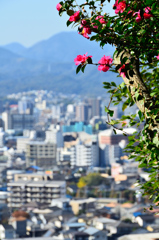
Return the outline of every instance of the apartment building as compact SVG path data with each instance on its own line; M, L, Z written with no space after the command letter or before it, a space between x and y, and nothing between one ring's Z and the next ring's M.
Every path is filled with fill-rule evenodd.
M79 121L84 122L88 122L90 118L91 114L91 109L89 105L84 103L78 103L80 104L76 105L76 120Z
M64 142L63 138L62 131L59 125L56 126L52 125L51 125L48 131L45 132L46 136L46 137L45 141L48 142L56 144L57 148L62 148L64 146Z
M127 133L127 136L123 135L123 132L119 130L116 130L116 135L113 131L113 129L110 129L99 132L98 137L99 142L99 146L100 150L99 149L100 155L100 166L103 167L109 166L109 165L114 163L119 160L120 160L121 157L125 155L124 149L128 142L128 136L132 135L136 130L135 128L126 128L122 130L126 133Z
M7 131L9 129L21 130L26 129L33 129L35 122L35 116L31 114L12 114L8 112L3 112L2 115L2 119L4 123L4 130Z
M101 99L99 98L90 98L87 100L89 105L90 105L91 109L91 118L95 116L101 116Z
M35 165L39 167L41 167L45 169L51 168L56 165L56 144L47 142L35 141L30 141L30 142L26 144L26 163L28 168L31 165Z
M48 204L52 204L51 203L53 199L61 198L65 198L66 196L66 182L64 181L26 181L20 180L18 181L12 182L7 184L7 189L10 193L10 194L7 200L8 200L8 207L10 207L14 208L19 207L22 205L33 201L36 202Z
M29 141L30 143L30 138L29 137L21 136L19 137L17 137L17 150L20 152L25 152L26 150L26 146Z
M93 142L93 141L88 143L79 141L78 143L70 148L71 154L71 166L81 166L94 167L99 165L99 149L98 142Z
M52 180L53 178L53 174L47 174L43 172L40 172L36 173L19 173L14 175L14 181L16 181L16 182L21 180L24 181L43 181Z
M71 158L71 154L70 150L69 152L67 148L58 148L57 151L57 163L59 164L66 163L70 163Z

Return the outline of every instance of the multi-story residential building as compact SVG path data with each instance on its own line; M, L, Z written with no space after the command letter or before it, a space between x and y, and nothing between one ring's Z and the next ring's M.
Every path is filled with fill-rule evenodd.
M119 160L120 160L121 156L123 156L124 155L123 150L118 144L114 145L109 145L101 144L99 149L100 159L100 165L101 167L105 167L110 166L110 164L114 163Z
M88 101L88 103L91 107L91 117L97 116L101 116L101 99L99 98L89 98Z
M5 138L5 131L4 133L3 128L0 128L0 147L3 147L4 146Z
M72 146L70 150L71 150L71 166L81 166L94 167L99 165L99 149L98 142L92 142L94 141L88 142L89 143L79 141L76 145Z
M54 199L61 198L65 198L66 196L66 182L64 181L24 181L21 180L13 182L7 184L7 189L10 193L10 195L8 198L8 206L14 208L19 207L24 204L28 203L32 201L41 203L50 204L51 204L52 200Z
M68 148L58 148L57 151L57 163L60 164L66 163L70 163L71 159L71 152L66 149Z
M56 165L56 144L52 143L43 142L37 141L30 141L26 146L26 164L29 168L30 165L36 165L45 169L50 168Z
M64 146L64 142L62 132L59 125L56 126L52 125L51 125L48 131L44 132L46 133L46 137L45 141L47 142L56 144L57 148L62 148Z
M11 129L11 124L12 126L11 121L11 116L9 112L3 112L2 115L3 126L5 131L8 131L6 130Z
M52 108L52 117L58 119L60 119L61 113L60 105L53 105Z
M25 97L24 97L19 101L18 102L18 110L20 114L33 114L33 110L34 106L31 100Z
M35 116L31 114L12 114L8 112L3 112L2 115L2 119L4 123L4 127L5 131L9 129L21 130L26 129L33 129L35 122Z
M19 137L17 137L17 150L20 152L26 152L26 147L27 143L31 142L30 141L30 138L29 137L21 136Z
M84 103L81 103L77 105L76 108L76 119L77 121L88 122L91 117L91 109L89 105Z
M22 170L13 169L9 168L10 169L6 169L5 174L4 178L5 176L5 180L8 184L8 182L12 182L14 179L15 174L20 174L25 172Z
M45 172L41 171L37 173L19 173L14 175L14 181L16 182L21 180L24 181L45 181L53 179L53 174L46 174Z
M116 135L113 131L113 129L110 129L102 131L98 134L99 143L100 155L100 166L104 167L116 162L116 161L120 160L121 156L125 155L124 151L123 150L126 145L128 142L128 136L123 135L123 132L119 130L116 131ZM134 133L136 129L134 128L125 128L123 131L130 135Z

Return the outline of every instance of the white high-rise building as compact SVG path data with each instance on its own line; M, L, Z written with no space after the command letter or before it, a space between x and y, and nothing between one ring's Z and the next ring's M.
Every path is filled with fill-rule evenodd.
M0 128L0 147L3 147L4 146L5 134L2 128Z
M61 112L60 105L53 105L52 108L52 117L56 119L59 119L61 114Z
M62 132L60 126L56 125L58 126L51 125L48 131L46 131L46 137L45 141L48 142L56 144L57 148L62 148L64 145L63 137Z
M17 150L20 152L26 152L26 147L27 143L31 142L30 141L30 138L29 137L21 136L23 137L18 137L17 140Z
M3 112L2 114L2 118L4 126L4 130L7 131L7 130L12 128L11 125L11 114L8 112Z
M76 145L71 147L71 166L81 166L94 167L99 165L99 147L97 142L93 142L87 143L80 142Z
M66 148L58 148L57 151L57 163L60 164L65 162L70 163L71 157L71 152L67 150L69 149Z

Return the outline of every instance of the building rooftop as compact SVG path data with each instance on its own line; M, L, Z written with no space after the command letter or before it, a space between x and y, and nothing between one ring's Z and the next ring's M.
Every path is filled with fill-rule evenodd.
M28 145L54 145L56 144L44 141L31 141L26 144Z
M71 203L76 203L80 204L84 203L88 202L86 203L94 202L97 200L93 198L89 198L87 199L83 199L71 200Z
M159 232L157 233L153 233L139 234L133 234L125 235L121 237L118 238L118 240L135 240L133 239L138 240L144 240L142 239L147 240L158 240L159 238Z
M62 238L55 236L57 237L53 236L55 237L38 237L24 238L14 238L14 240L23 240L21 239L26 240L59 240ZM4 239L7 240L11 240L9 239Z
M75 227L83 227L87 224L83 223L76 222L74 223L68 223L65 225L71 228L72 226L72 228Z
M20 180L19 181L7 183L7 186L21 186L22 187L28 184L30 181L26 181Z
M122 132L121 130L116 130L116 135L123 135L123 131L128 134L129 135L133 134L136 130L137 129L133 128L129 127L131 128L124 128ZM110 136L115 135L115 134L112 128L111 129L103 130L105 131L100 131L99 135L101 136L105 135L103 136Z
M48 182L44 185L47 187L59 187L57 186L61 185L65 184L65 181L46 181Z
M43 186L50 187L57 187L64 184L66 182L64 181L26 181L18 180L20 181L12 182L8 183L8 186L22 186L20 187L26 186L31 187L33 186L38 187L42 187L40 186L45 187Z
M99 232L99 230L93 227L90 227L85 230L83 231L86 233L90 235L94 235L95 233Z
M116 220L108 218L100 217L102 218L97 218L96 220L97 222L106 223L115 223L116 221Z

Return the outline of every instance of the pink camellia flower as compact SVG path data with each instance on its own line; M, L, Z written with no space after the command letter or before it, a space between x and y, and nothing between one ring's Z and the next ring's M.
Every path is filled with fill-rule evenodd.
M98 16L94 19L96 20L100 20L98 21L102 24L106 24L107 23L104 18L104 16Z
M92 56L86 56L87 54L87 53L83 55L76 55L78 56L74 59L75 65L79 65L80 64L84 65L86 62L88 58L92 58Z
M75 12L71 17L70 15L69 21L72 22L77 22L80 18L80 11Z
M88 39L91 38L87 35L90 34L91 34L91 30L89 26L87 27L88 26L84 27L83 28L81 35L82 35L86 38Z
M137 24L138 23L142 20L140 13L140 9L139 11L134 13L133 16L137 15L136 20Z
M110 67L106 65L99 65L98 68L99 71L107 72L108 71Z
M95 23L92 23L92 27L96 29L98 29L98 27L99 26L95 25Z
M132 14L133 12L131 9L130 12L129 10L127 14Z
M59 12L60 10L62 7L62 6L59 2L56 6L56 8Z
M100 15L101 16L98 16L94 19L96 20L100 20L98 21L102 24L106 24L107 23L104 18L104 16ZM96 25L94 24L96 23L92 23L92 27L98 29L98 26Z
M148 19L153 16L152 15L151 13L150 15L151 8L147 7L146 6L145 11L143 15L144 19ZM140 14L140 9L139 11L134 13L133 16L137 15L136 20L136 22L140 22L142 19L141 15Z
M126 77L125 70L124 72L125 68L125 64L120 68L119 69L119 75L122 76L123 74L123 77Z
M150 15L151 8L150 7L146 7L145 9L145 13L143 15L144 19L148 19L153 16L152 15L151 13Z
M88 39L91 38L87 35L90 34L91 34L91 28L89 26L85 26L81 25L79 28L79 30L78 34L82 35L83 36Z
M158 56L155 57L159 60L159 53Z
M81 22L81 23L84 27L87 23L87 22L84 18Z
M126 8L126 2L124 1L122 1L118 3L118 0L116 0L115 5L114 3L113 8L115 8L115 13L117 14L120 13L118 12L123 13Z
M98 70L101 71L106 72L109 70L111 63L112 65L113 59L109 56L105 56L105 55L97 62L99 63Z

